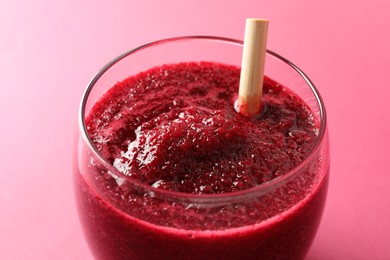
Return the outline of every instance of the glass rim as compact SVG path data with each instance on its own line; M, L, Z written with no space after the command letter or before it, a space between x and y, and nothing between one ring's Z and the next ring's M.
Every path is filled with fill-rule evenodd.
M316 100L319 107L320 116L319 120L320 126L318 136L313 147L304 160L288 172L278 177L254 187L238 191L218 194L198 194L186 193L155 188L129 176L127 176L120 172L110 163L103 157L93 144L87 130L85 119L86 106L89 96L98 80L113 66L120 61L128 56L141 50L152 46L174 42L194 40L208 40L218 42L222 42L240 46L243 46L243 41L237 39L217 36L197 35L191 36L182 36L167 38L147 43L134 48L127 51L108 62L103 68L98 71L88 84L86 90L84 91L79 109L78 124L82 139L87 145L89 149L93 154L107 170L108 172L126 180L137 188L146 191L153 197L158 196L173 198L177 200L190 201L196 203L206 203L225 202L255 196L260 196L266 193L270 190L281 186L293 177L298 174L303 167L312 159L320 147L325 135L327 127L327 121L325 108L323 100L320 94L314 84L305 73L294 64L282 56L268 49L267 48L266 53L280 60L292 68L302 77L309 87Z

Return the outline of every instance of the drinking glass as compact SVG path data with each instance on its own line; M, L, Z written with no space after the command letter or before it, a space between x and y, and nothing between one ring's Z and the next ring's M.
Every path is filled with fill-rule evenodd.
M79 215L85 237L92 252L96 259L303 259L308 251L318 229L326 200L329 170L329 150L325 108L319 93L312 82L297 66L274 52L267 50L265 65L265 75L293 91L308 105L319 124L318 134L314 147L306 158L297 166L284 175L256 187L241 191L222 194L209 194L199 195L175 192L154 188L122 174L106 161L94 146L87 130L85 120L94 105L104 93L118 82L138 73L159 65L193 61L207 61L240 66L243 42L238 40L212 36L186 36L160 40L137 47L117 57L100 70L89 84L82 98L79 116L79 130L74 155L74 186Z

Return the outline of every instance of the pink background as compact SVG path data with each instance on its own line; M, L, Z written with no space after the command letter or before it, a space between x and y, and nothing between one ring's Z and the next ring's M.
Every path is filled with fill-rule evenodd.
M388 113L390 109L390 39L389 35L390 17L390 0L357 1L349 0L314 1L310 0L280 1L245 0L235 1L224 0L170 1L145 0L141 1L101 1L1 0L0 5L0 153L1 164L0 187L0 259L93 259L82 235L75 208L72 186L72 149L80 98L90 78L110 59L133 47L154 40L173 36L199 34L243 38L245 17L258 17L270 19L268 48L288 58L305 71L316 84L326 102L331 140L331 183L325 212L319 233L308 255L308 259L390 259L390 117Z

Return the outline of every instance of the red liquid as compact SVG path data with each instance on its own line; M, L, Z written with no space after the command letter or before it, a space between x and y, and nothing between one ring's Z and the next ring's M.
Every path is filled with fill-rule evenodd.
M291 92L269 79L265 79L263 96L264 110L258 117L249 119L236 113L233 106L239 82L239 69L214 63L190 63L155 68L117 84L95 105L87 120L89 134L96 148L120 172L158 189L193 194L227 194L253 188L285 174L299 164L310 152L317 138L318 124L305 104ZM124 179L110 173L92 159L89 167L81 174L76 174L76 189L81 218L88 241L96 257L102 259L296 259L304 257L313 239L321 217L326 194L327 178L326 169L321 169L319 162L312 165L299 179L295 179L268 195L220 205L205 206L194 203L186 204L162 198L154 193L135 188Z

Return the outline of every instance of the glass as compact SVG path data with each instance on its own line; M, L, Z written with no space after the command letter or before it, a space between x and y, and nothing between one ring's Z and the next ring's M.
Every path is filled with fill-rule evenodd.
M285 175L257 187L238 192L214 195L197 195L174 192L153 188L123 175L104 159L94 147L86 131L85 118L94 104L105 92L119 81L137 73L159 65L190 61L210 61L239 66L241 65L242 41L212 36L190 36L166 39L147 44L126 52L106 65L91 81L82 99L79 117L79 134L74 158L74 184L79 215L85 236L92 252L97 259L301 259L306 255L318 229L326 198L329 170L329 151L325 109L321 97L312 83L302 71L286 59L271 51L267 51L265 73L269 77L292 90L307 103L320 124L318 136L314 149L304 161Z

